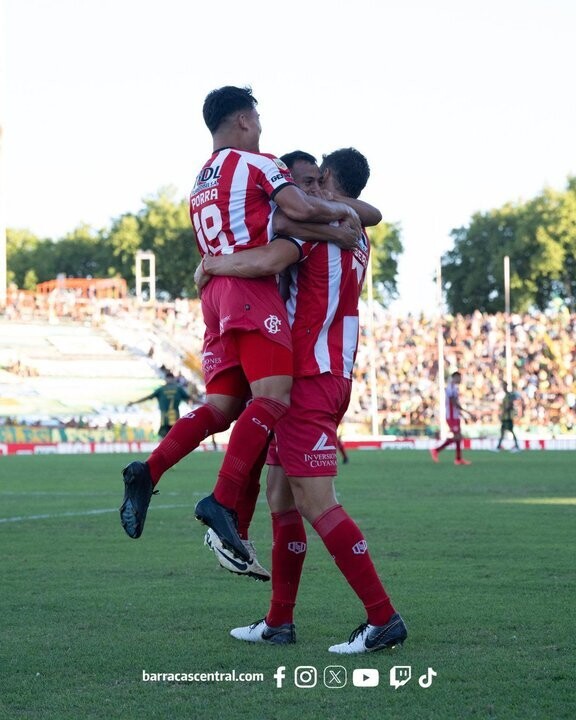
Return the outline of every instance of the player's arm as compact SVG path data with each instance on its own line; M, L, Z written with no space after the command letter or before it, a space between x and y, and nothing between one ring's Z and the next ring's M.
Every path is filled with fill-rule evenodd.
M194 277L200 291L212 276L229 276L247 278L254 278L278 274L287 267L301 259L301 250L299 245L290 238L278 238L264 246L237 252L227 255L214 256L206 255L196 270Z
M371 227L379 224L383 218L382 214L378 208L362 200L353 198L348 198L344 196L333 195L333 199L337 201L343 202L349 205L357 212L364 227Z
M350 225L356 232L356 238L360 235L362 225L357 212L350 205L340 202L328 201L318 197L307 195L295 185L285 185L274 195L273 199L289 218L296 221L307 222L330 223L336 221L343 221Z
M458 398L455 402L456 407L457 407L462 414L468 417L468 419L474 421L474 418L475 419L473 415L470 411L463 407Z
M128 402L127 405L129 407L143 402L153 398L154 396L155 398L155 394L154 393L147 396L141 398L137 400Z
M273 218L273 229L276 234L281 235L296 237L300 240L311 242L331 242L335 244L339 247L346 250L353 249L357 244L358 236L355 228L344 222L334 225L322 223L308 223L295 221L289 218L280 208L275 210Z

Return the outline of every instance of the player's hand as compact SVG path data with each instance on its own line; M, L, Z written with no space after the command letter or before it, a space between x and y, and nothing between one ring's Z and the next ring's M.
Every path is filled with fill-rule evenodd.
M359 236L355 228L346 221L340 223L337 227L331 228L334 235L333 239L331 241L338 247L344 250L352 250L358 246Z
M362 226L360 218L357 212L351 207L347 205L343 205L346 210L342 220L351 226L356 232L356 237L359 238L361 234L362 230Z
M196 284L198 291L198 297L201 298L202 290L207 284L210 280L211 276L204 272L202 263L200 263L196 269L194 275L194 280Z

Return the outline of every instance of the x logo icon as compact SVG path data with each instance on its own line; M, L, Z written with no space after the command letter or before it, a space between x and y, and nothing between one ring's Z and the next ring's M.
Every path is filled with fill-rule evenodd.
M325 686L329 688L343 688L347 682L347 672L345 667L335 665L333 666L326 666L324 669L324 673L323 677Z

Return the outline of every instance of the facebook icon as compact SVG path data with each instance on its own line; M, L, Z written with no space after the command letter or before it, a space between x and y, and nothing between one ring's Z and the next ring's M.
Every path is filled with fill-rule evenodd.
M286 666L279 666L276 670L273 676L276 681L276 688L282 688L283 684L283 680L284 680L286 675L285 670L286 672Z

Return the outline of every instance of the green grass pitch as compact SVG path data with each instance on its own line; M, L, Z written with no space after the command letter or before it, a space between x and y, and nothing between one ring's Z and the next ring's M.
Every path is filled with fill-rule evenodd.
M405 645L392 651L345 657L327 653L329 644L343 641L364 618L361 606L312 529L296 614L297 645L284 647L244 644L229 637L229 628L262 618L268 607L270 586L224 572L203 544L203 528L193 517L194 503L212 489L221 454L195 453L165 475L152 502L142 538L131 541L120 528L118 511L123 491L120 470L130 457L120 455L0 457L0 541L2 572L0 595L0 718L42 720L209 718L226 720L439 719L559 720L576 718L574 644L576 636L575 585L576 494L573 452L467 453L471 467L454 467L452 450L445 451L438 466L423 451L350 452L351 463L341 467L337 485L340 500L364 531L377 568L410 633ZM270 566L270 525L263 492L251 532L261 561ZM143 673L222 673L222 681L143 681ZM355 687L353 670L378 669L381 683L376 687ZM326 687L324 669L335 664L347 670L346 687ZM294 673L298 667L316 668L316 687L296 687ZM389 686L390 669L409 665L412 679L399 688ZM263 681L235 682L225 680L231 672L261 674ZM431 667L437 674L429 688L421 687L418 680ZM285 666L286 678L279 689L273 676L278 666ZM299 670L299 684L313 680L313 670Z

